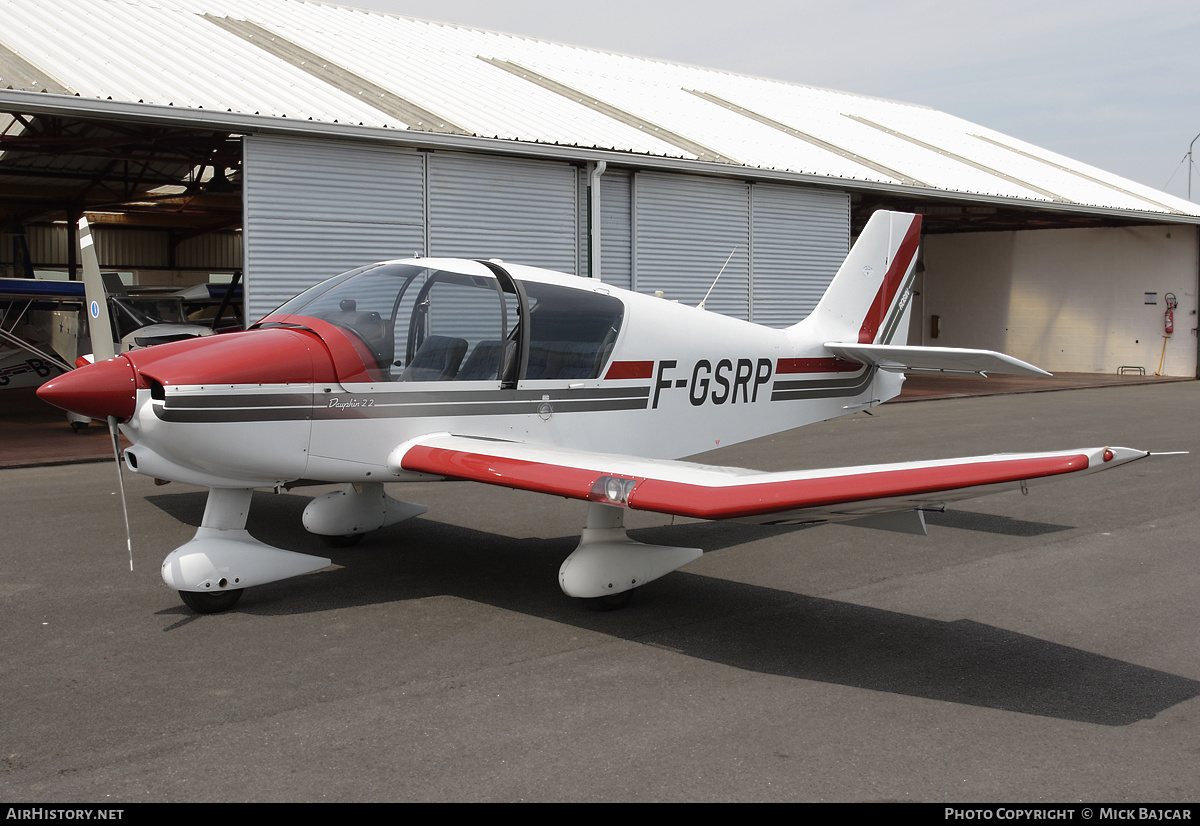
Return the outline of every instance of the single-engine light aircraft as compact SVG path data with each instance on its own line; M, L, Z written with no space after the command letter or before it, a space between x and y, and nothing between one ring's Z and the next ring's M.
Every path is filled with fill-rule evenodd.
M166 556L162 579L198 612L225 611L249 587L325 568L330 560L269 547L244 530L253 489L309 481L344 485L313 499L302 515L307 531L346 541L424 513L427 508L385 495L384 482L467 480L579 499L589 503L579 545L559 569L563 592L613 608L637 588L701 556L700 549L649 546L627 538L623 522L626 508L703 518L778 523L849 522L924 534L923 512L955 500L1106 469L1149 455L1133 448L1103 447L775 473L680 462L678 458L869 408L898 395L906 372L1049 374L1015 358L990 351L906 346L913 272L920 238L920 216L880 211L872 216L812 314L790 328L774 329L573 276L495 261L410 259L364 266L317 284L242 332L172 343L116 356L49 381L38 394L53 404L115 423L132 444L123 454L131 472L209 487L204 518L193 539Z

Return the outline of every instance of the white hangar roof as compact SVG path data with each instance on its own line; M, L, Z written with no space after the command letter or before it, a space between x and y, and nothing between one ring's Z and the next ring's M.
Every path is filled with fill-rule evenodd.
M190 110L208 123L236 126L267 122L299 131L321 125L349 133L403 130L408 137L479 144L480 140L579 148L675 160L699 170L728 170L728 165L856 188L878 188L898 192L951 193L1001 202L1054 206L1195 222L1200 206L928 107L306 0L5 0L0 43L0 110L19 111L20 100L78 106Z

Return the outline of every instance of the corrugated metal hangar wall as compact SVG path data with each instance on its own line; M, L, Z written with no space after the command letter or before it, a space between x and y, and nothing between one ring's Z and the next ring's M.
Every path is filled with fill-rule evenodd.
M258 318L303 289L337 273L366 263L421 254L439 257L494 258L571 273L587 274L587 225L586 170L572 163L450 151L426 151L353 142L250 136L244 140L244 232L248 318ZM610 169L601 176L601 281L645 293L661 290L666 298L697 305L721 272L706 305L714 311L774 326L793 324L812 310L849 248L850 200L845 192L688 175Z
M159 283L147 277L147 273L177 275L184 269L207 273L241 269L241 234L233 231L212 232L181 240L172 251L170 235L162 230L104 226L95 233L96 249L101 268L136 270L144 277L138 284L147 285ZM70 260L69 239L65 226L60 223L24 227L23 232L31 260L43 268L67 268ZM9 240L14 233L0 231L0 276L13 275L13 246Z

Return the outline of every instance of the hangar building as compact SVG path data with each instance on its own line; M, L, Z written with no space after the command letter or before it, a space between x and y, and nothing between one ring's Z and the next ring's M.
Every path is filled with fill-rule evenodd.
M304 0L6 0L0 53L0 271L15 274L20 238L36 271L76 273L74 220L85 213L94 226L102 267L127 272L140 285L183 285L244 269L246 314L253 320L311 283L363 263L413 255L495 258L556 269L693 304L714 284L708 309L778 327L796 322L813 307L856 233L875 208L922 212L924 233L911 342L999 349L1053 371L1110 372L1132 365L1172 375L1196 376L1200 206L927 107ZM1167 292L1178 298L1176 332L1164 345L1162 317Z

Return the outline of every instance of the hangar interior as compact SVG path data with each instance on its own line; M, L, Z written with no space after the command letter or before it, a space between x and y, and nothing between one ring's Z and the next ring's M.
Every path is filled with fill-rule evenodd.
M1111 372L1130 367L1177 376L1197 375L1197 298L1200 269L1200 207L927 108L301 0L246 0L242 2L99 0L83 13L96 16L94 33L73 27L83 58L72 59L58 42L67 24L43 3L14 0L11 28L0 39L0 274L77 277L75 221L85 213L95 228L102 268L124 272L139 287L177 287L245 272L245 315L252 320L321 278L368 262L414 255L496 258L595 277L605 282L695 305L712 286L707 309L775 326L793 324L812 309L857 232L876 208L918 212L925 218L909 342L1002 350L1052 371ZM123 61L88 59L91 37L120 38ZM1163 314L1168 293L1178 301L1174 335L1164 339ZM170 45L190 71L159 70ZM170 43L161 32L183 27L195 36ZM401 40L408 46L402 58L384 60Z

